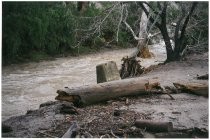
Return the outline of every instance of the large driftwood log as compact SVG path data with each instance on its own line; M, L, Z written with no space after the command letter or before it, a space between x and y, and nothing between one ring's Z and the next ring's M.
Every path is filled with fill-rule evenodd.
M58 95L55 99L58 100L73 102L76 105L86 105L95 103L108 100L117 98L117 97L133 95L138 95L147 93L155 88L159 85L157 81L150 82L147 80L140 78L129 78L131 79L120 80L97 84L94 85L84 86L73 88L66 88L57 91Z
M135 126L139 127L140 128L146 129L146 131L159 132L169 132L173 130L173 126L172 122L157 122L149 120L138 120L135 122Z
M208 97L208 84L194 83L173 83L176 88L181 91L184 92L190 93L203 96Z

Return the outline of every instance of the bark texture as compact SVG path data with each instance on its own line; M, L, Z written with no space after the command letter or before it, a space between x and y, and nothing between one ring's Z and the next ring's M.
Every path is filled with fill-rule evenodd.
M131 96L144 94L148 93L156 87L160 83L149 81L144 79L138 78L129 78L131 79L120 80L103 83L86 86L84 86L73 88L65 88L57 91L58 95L55 99L65 101L72 102L76 105L87 105L97 103L108 100L113 99L124 96Z
M151 58L152 56L149 51L148 46L148 41L147 37L148 39L147 28L148 20L149 20L147 16L143 10L141 17L139 32L139 38L144 38L138 41L138 46L137 44L138 51L137 56L143 58ZM144 4L143 4L147 10L148 12L149 10L149 9L148 5Z
M202 96L207 97L208 97L208 84L192 83L173 83L175 87L179 90L183 92L186 92Z

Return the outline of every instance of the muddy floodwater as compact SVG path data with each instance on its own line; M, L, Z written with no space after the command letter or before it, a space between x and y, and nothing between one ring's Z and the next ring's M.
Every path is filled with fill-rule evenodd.
M53 101L56 95L56 90L66 86L71 87L79 86L83 85L96 84L96 65L110 61L116 61L119 69L121 64L121 58L125 56L129 55L135 51L134 47L129 49L117 50L112 51L112 50L95 54L86 55L77 57L72 57L58 58L53 61L45 61L37 63L34 62L23 64L7 66L2 68L2 121L12 116L22 115L26 113L27 110L34 109L38 109L40 103L51 100ZM152 49L160 54L164 54L166 49L162 46L153 48ZM152 59L144 63L145 67L155 62L158 63L157 60ZM166 59L161 57L157 58Z
M96 65L102 63L113 60L120 64L120 59L125 55L132 51L132 49L128 49L124 50L117 50L109 52L88 55L77 57L58 58L54 61L45 61L38 63L30 63L18 65L14 65L3 68L2 79L2 116L3 120L11 116L25 114L27 110L32 109L37 109L39 106L39 104L49 100L54 100L56 94L56 90L62 88L66 86L71 87L97 83L96 82L96 72L95 74Z

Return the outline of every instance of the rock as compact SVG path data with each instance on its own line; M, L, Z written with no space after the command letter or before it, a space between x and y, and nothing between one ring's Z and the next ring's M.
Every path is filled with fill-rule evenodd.
M47 101L47 102L40 104L40 108L43 107L53 105L57 103L58 102L52 101Z
M60 110L60 113L63 114L79 114L76 109L75 107L64 104L62 104L62 106Z
M119 80L121 79L120 76L116 63L117 62L111 61L109 61L109 62L101 64L96 66L97 82L97 83L101 83L115 80Z
M12 128L11 127L4 124L2 124L2 133L7 133L12 131Z
M114 110L114 114L112 115L116 116L120 116L121 112L120 110Z

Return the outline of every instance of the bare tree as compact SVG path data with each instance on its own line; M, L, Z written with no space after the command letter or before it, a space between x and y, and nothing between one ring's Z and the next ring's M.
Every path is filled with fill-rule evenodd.
M125 7L126 14L125 15L125 20L124 18L123 22L130 31L132 34L134 38L134 39L138 41L137 50L137 52L130 57L136 57L136 56L144 58L150 58L151 56L151 52L150 54L147 44L148 46L148 36L147 27L149 19L143 10L141 14L139 13L140 20L139 25L139 29L138 38L135 34L132 28L131 27L126 21L128 15L128 11L126 6L122 5L122 7ZM146 4L144 5L148 12L149 10L149 8Z
M82 29L86 34L81 39L78 44L82 41L94 35L101 36L101 31L104 26L109 26L105 23L109 20L114 23L116 23L116 41L118 41L118 36L120 28L124 25L132 35L134 39L138 42L137 46L138 50L136 54L131 57L141 56L145 51L148 52L147 43L150 32L153 26L157 27L160 31L163 37L166 47L167 57L166 62L175 61L181 59L182 53L186 47L186 31L188 23L196 7L197 2L190 2L191 6L188 8L189 3L177 2L176 4L178 8L180 15L178 19L175 24L175 30L173 38L174 42L174 47L172 47L171 39L173 39L169 36L168 27L168 19L167 15L170 9L168 8L171 2L155 2L151 3L145 2L135 2L143 11L141 14L139 11L131 14L137 14L139 17L139 23L137 31L133 29L131 25L126 21L129 16L128 9L131 2L113 2L110 6L103 11L102 14L95 17L91 17L93 23L89 29ZM112 16L117 13L119 14L118 18L113 18ZM151 25L149 29L147 27L149 19ZM150 53L145 53L148 54Z
M188 14L184 14L186 13L185 7L180 2L181 12L180 17L175 26L176 26L174 37L175 45L173 50L172 45L172 43L171 45L169 34L167 28L167 12L168 2L162 2L164 3L158 2L157 1L157 6L158 8L161 12L161 14L157 14L160 12L155 11L150 4L148 2L147 5L152 9L153 9L154 13L156 13L157 16L160 16L160 22L155 22L155 20L151 17L149 18L151 22L155 24L156 27L160 30L164 40L166 47L167 57L166 62L177 60L179 60L183 51L186 47L186 40L185 36L186 30L189 20L192 15L195 8L197 4L197 2L193 2ZM141 2L140 5L146 14L149 16L149 12L145 6L144 5L145 2Z

